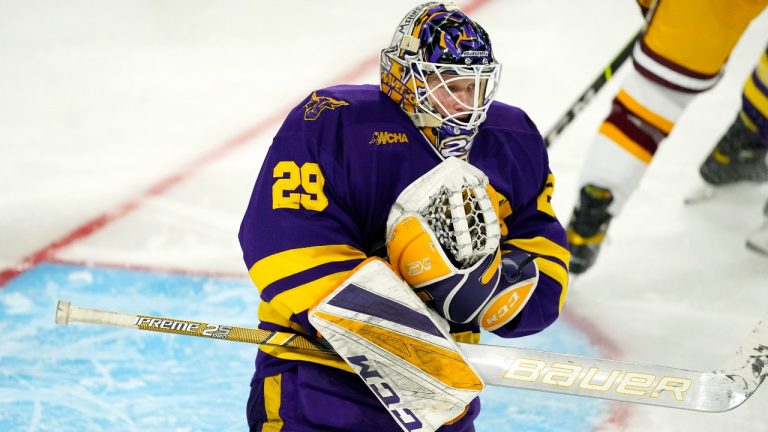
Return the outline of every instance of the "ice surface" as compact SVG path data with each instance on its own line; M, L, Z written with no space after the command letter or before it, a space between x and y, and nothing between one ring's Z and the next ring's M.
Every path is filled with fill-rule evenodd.
M142 359L138 336L117 330L89 329L90 337L72 342L81 358L44 348L51 341L73 337L69 328L52 328L53 308L61 286L97 286L100 269L122 266L170 273L167 281L152 278L152 284L175 283L188 271L208 277L216 284L244 278L236 232L261 160L283 113L312 89L342 82L376 82L375 57L412 1L366 2L323 1L270 2L178 0L0 2L0 228L0 269L11 268L42 249L54 252L47 260L75 263L76 270L61 282L40 273L22 275L0 293L1 328L12 333L0 343L0 430L205 430L211 410L194 417L150 413L151 403L180 396L199 403L201 396L154 390L162 375L139 363L154 360L159 367L182 372L203 367L177 357L176 349L243 362L245 369L232 368L221 376L222 396L241 405L252 354L235 348L210 352L211 341L162 340L159 358ZM612 227L609 241L595 269L581 278L571 291L565 308L585 319L602 344L617 347L612 353L627 360L702 370L717 369L768 308L768 261L745 250L744 237L759 224L768 187L745 188L698 206L683 206L684 197L697 183L697 166L734 117L740 102L740 87L768 41L768 13L761 14L734 51L722 83L691 105L659 152L642 185ZM544 132L641 25L632 0L537 1L490 0L458 3L479 5L472 16L487 28L504 69L499 99L521 106ZM768 391L762 389L736 411L714 415L635 406L585 415L599 430L672 431L768 430L768 419L761 408L768 404ZM73 302L87 306L144 311L157 307L192 318L207 314L253 319L256 304L232 285L218 293L236 293L226 311L190 303L179 286L161 296L100 284L98 290L81 289ZM621 78L620 73L551 148L551 161L557 180L554 209L566 220L576 196L576 183L586 150ZM572 430L573 399L536 395L529 396L563 415L545 418L521 396L504 412L512 418L538 420L544 430ZM109 222L63 246L54 242L102 216ZM62 425L50 422L63 412L82 412L82 423ZM110 363L113 351L137 362L131 372ZM45 365L65 365L80 381L66 381ZM131 402L118 396L144 389L142 402ZM231 430L242 430L242 417L231 417ZM198 294L206 303L216 293ZM79 265L92 262L93 272ZM24 385L42 380L47 386Z

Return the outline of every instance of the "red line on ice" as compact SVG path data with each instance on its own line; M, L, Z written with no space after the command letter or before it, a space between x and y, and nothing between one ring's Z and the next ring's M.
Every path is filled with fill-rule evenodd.
M277 124L281 121L290 107L286 107L239 134L193 160L177 172L163 179L148 188L135 197L100 215L78 227L67 234L25 257L17 264L0 271L0 289L6 285L9 281L42 262L55 260L55 254L64 248L87 237L111 223L131 212L140 206L149 198L160 195L198 171L203 167L231 152ZM349 71L330 80L334 84L343 83L353 81L362 76L378 63L378 53L365 59L349 69ZM473 0L461 8L469 14L493 0Z
M55 253L68 246L87 237L142 205L149 198L160 195L192 175L208 164L224 156L233 150L243 145L280 122L290 107L286 107L193 160L177 172L152 185L137 196L85 223L59 239L52 242L41 249L23 258L21 262L0 272L0 290L4 287L9 281L31 268L44 261L56 260ZM568 313L562 317L577 328L584 332L593 344L600 350L601 354L609 358L617 358L620 354L618 347L589 320L574 313ZM613 403L605 420L592 430L597 431L614 428L623 429L629 416L629 408L626 404ZM347 72L329 80L334 83L342 83L356 80L378 64L378 54L362 60ZM113 267L194 275L203 275L194 272L169 268L165 269L137 266L122 266L112 263ZM475 0L462 7L463 12L470 14L494 0ZM235 275L221 273L222 277L238 277Z
M72 244L89 236L114 221L124 216L139 207L149 198L160 195L198 171L207 164L220 158L271 127L281 119L284 112L280 111L220 145L193 160L177 172L165 178L143 191L136 197L129 200L85 223L64 236L22 259L21 263L0 272L0 289L12 279L31 268L44 261L55 260L55 253Z
M64 259L56 259L51 261L60 264L90 268L101 268L142 272L195 277L237 280L241 280L245 283L250 283L250 279L247 272L244 267L243 272L213 271L192 270L167 266L156 266L140 264L123 264L123 263L74 260Z
M600 357L611 359L621 359L622 353L617 344L601 331L596 324L587 317L581 315L569 309L565 309L560 319L564 319L575 328L585 334L592 344L597 348ZM631 411L630 405L625 403L617 402L610 402L606 415L600 422L594 426L593 432L624 430Z

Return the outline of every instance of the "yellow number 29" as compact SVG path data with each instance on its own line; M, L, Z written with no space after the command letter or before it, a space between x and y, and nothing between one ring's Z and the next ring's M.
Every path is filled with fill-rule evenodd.
M294 161L280 161L274 166L273 176L276 180L272 187L273 197L273 209L283 208L294 209L302 208L315 211L323 211L328 205L328 200L323 191L325 180L318 164L309 162L305 163L300 167ZM297 191L299 187L303 188L303 192Z

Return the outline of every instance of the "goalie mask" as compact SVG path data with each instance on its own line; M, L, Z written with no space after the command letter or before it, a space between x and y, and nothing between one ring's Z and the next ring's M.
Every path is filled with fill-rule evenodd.
M381 90L402 108L437 151L442 158L453 157L466 158L479 125L484 121L498 86L501 66L494 58L489 38L485 30L450 3L430 2L419 6L410 11L400 23L389 47L382 51L380 60L381 76Z

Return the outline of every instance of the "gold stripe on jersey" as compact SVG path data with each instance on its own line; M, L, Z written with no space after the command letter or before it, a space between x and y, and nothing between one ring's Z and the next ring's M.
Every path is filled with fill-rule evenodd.
M348 245L327 245L293 249L272 255L257 262L249 272L254 282L261 291L271 284L283 278L327 263L355 259L365 259L365 254ZM270 301L261 301L258 311L258 320L289 328L299 333L307 334L307 330L289 318L295 315L304 312L315 304L348 276L350 270L333 273L286 290L272 297ZM324 365L352 372L351 368L341 359L335 355L297 350L284 347L261 345L260 350L273 356L286 360L300 360Z
M349 271L343 271L328 275L285 291L272 298L268 303L270 306L283 307L287 308L285 316L290 316L290 314L297 314L307 310L314 305L327 294L330 293L331 288L337 286L349 275Z
M641 104L621 88L617 95L617 99L634 114L666 134L670 133L674 125L672 121L668 120L651 110Z
M289 320L292 313L287 307L276 302L269 303L265 302L260 302L258 309L258 319L262 322L267 322L279 325L283 327L291 328L293 330L300 333L306 333L307 330L298 324Z
M559 302L559 311L561 311L568 291L568 271L560 265L544 258L539 257L534 259L534 261L537 265L540 272L545 274L559 283L562 287Z
M537 198L537 210L538 210L554 218L556 217L555 214L553 207L552 209L551 200L554 192L555 184L555 179L553 174L549 173L546 180L545 185L541 192Z
M499 205L500 219L504 219L507 217L512 215L512 211L510 202L504 197L500 194L498 194L501 198Z
M648 165L652 158L652 154L645 149L640 145L631 139L613 124L607 122L603 122L599 129L599 132L614 142L641 161Z
M336 286L348 276L349 271L344 271L331 274L313 281L288 290L277 295L268 302L263 302L259 305L258 316L260 321L267 322L290 328L299 333L307 334L307 329L290 320L291 316L305 311L316 303L320 297L329 292L330 288ZM305 352L289 348L264 345L259 348L264 352L276 357L286 360L301 360L325 365L352 372L348 365L337 356L316 352Z
M312 352L308 351L304 352L293 348L274 346L261 345L259 349L264 352L275 357L285 360L289 360L304 361L323 365L343 370L349 372L354 372L348 364L341 358L333 354L327 354L319 352Z
M249 271L250 277L261 292L269 285L284 278L327 263L356 259L366 259L365 254L352 246L342 244L314 246L291 249L268 256L256 262Z
M281 402L282 373L277 375L266 377L263 382L264 398L264 405L267 421L262 427L262 432L281 432L283 425L283 421L279 413Z
M352 369L341 359L336 355L319 352L307 351L298 350L294 348L277 346L262 345L258 348L264 352L273 356L286 360L297 360L310 362L332 367L352 372ZM270 304L263 302L259 305L258 315L259 321L272 323L293 329L296 333L307 334L307 330L286 318L291 315L291 311L284 305L273 300Z
M747 128L753 132L757 132L758 130L757 126L749 117L744 111L740 111L739 116L739 117L743 123L747 126ZM721 163L723 163L722 160Z
M751 74L745 84L743 94L750 102L763 116L768 117L768 95L765 94L755 85L754 78Z
M567 266L569 265L571 255L568 249L542 236L538 236L530 239L514 239L505 241L504 244L509 244L530 253L537 255L543 255L555 257Z
M283 292L275 296L268 302L260 302L258 315L259 321L266 322L289 328L297 332L306 334L308 330L290 320L291 316L298 314L305 311L311 307L324 295L333 287L339 284L350 273L347 271L333 273Z
M756 74L766 87L768 84L768 54L764 52L761 57L756 68Z
M490 184L486 187L489 189L489 197L492 201L492 202L497 204L498 208L498 216L500 225L501 235L505 237L508 233L508 229L506 224L504 221L507 217L511 216L513 212L509 201L504 195L500 193L494 188Z

